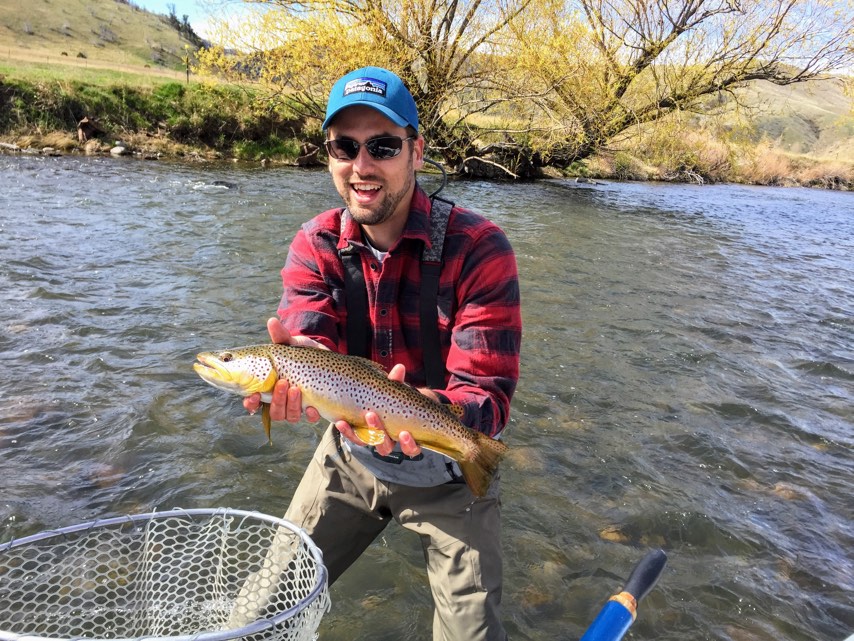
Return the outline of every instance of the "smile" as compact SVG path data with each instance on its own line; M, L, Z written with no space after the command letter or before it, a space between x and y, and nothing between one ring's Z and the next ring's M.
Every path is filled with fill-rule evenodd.
M367 191L365 192L373 191L377 191L382 188L378 185L369 184L361 183L356 183L352 185L353 189L357 191Z

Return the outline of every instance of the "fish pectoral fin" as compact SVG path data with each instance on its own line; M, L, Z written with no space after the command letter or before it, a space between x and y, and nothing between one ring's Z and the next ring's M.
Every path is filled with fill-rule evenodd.
M368 445L374 446L382 443L385 439L385 432L381 430L376 430L365 427L354 427L354 432L362 441Z
M270 403L262 402L261 405L262 411L261 416L262 422L269 445L272 446L271 429Z

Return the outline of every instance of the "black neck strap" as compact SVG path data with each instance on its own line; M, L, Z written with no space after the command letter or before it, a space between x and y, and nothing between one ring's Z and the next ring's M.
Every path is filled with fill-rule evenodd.
M430 226L431 243L422 249L421 264L421 286L419 307L423 357L427 386L436 389L444 388L446 371L439 339L438 310L438 289L445 235L453 203L439 198L434 198L431 205ZM361 258L358 248L349 244L339 251L344 267L344 281L347 316L346 326L348 354L369 357L370 325L368 314L368 299ZM345 209L341 215L341 234L343 235L349 212Z

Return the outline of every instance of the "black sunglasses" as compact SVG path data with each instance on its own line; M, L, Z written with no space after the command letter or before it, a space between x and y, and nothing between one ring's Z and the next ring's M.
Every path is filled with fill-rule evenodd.
M399 155L405 141L412 140L415 136L403 138L396 136L381 136L370 139L363 143L347 138L334 139L325 141L325 147L329 155L338 160L356 160L360 147L364 146L372 158L379 160L389 159Z

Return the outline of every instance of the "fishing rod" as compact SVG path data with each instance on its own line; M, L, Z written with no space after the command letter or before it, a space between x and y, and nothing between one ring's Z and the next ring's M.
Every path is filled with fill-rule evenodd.
M446 187L447 183L447 173L444 167L439 163L433 160L424 157L424 162L433 165L439 169L442 175L442 181L440 186L436 190L429 194L429 198L433 199L432 198L437 195Z
M648 552L633 570L622 591L610 598L600 611L597 617L589 627L580 641L620 641L636 618L638 604L652 589L663 571L667 558L664 552L659 549Z

